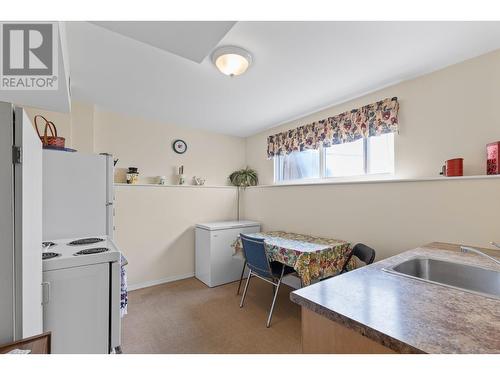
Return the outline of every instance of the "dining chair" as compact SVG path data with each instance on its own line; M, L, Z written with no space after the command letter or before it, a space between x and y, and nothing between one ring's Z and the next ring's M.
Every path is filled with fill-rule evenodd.
M243 266L242 271L241 273L239 282L237 291L237 295L239 295L241 286L243 279L246 268L247 263L245 259Z
M348 272L347 267L349 263L353 256L356 256L359 260L367 265L372 264L374 261L376 254L375 250L364 244L359 243L356 244L351 252L347 258L345 263L340 273Z
M264 239L256 238L241 234L240 235L243 247L243 252L249 272L246 282L241 301L240 308L243 307L248 288L250 281L253 276L257 277L273 285L274 293L272 302L266 325L269 329L276 300L283 276L295 272L294 269L279 262L270 262L267 256L264 241Z

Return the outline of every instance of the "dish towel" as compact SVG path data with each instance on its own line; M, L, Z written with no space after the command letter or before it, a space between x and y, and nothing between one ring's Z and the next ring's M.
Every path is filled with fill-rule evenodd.
M120 315L122 317L127 314L128 300L127 277L125 267L128 263L127 259L121 254L120 260L121 270L121 284Z

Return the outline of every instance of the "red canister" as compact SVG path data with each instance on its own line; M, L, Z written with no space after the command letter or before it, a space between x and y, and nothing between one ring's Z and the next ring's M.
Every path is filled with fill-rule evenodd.
M487 174L490 175L500 174L500 163L499 161L500 141L496 142L494 142L487 145Z
M454 158L456 159L451 159L446 161L445 163L446 171L445 175L449 177L463 176L463 158Z

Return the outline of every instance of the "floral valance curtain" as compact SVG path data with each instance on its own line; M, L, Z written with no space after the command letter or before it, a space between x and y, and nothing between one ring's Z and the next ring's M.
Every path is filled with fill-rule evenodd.
M398 116L399 104L396 97L385 99L381 101L371 104L322 120L301 126L297 128L276 134L268 137L268 148L267 153L269 158L279 155L285 155L295 151L303 151L309 149L318 149L321 145L327 147L338 144L355 141L359 139L398 131Z

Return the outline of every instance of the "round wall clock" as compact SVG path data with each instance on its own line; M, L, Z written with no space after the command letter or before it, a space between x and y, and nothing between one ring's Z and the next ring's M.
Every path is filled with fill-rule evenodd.
M186 142L180 139L178 139L174 141L172 145L173 149L176 153L181 154L185 153L187 149L187 145Z

